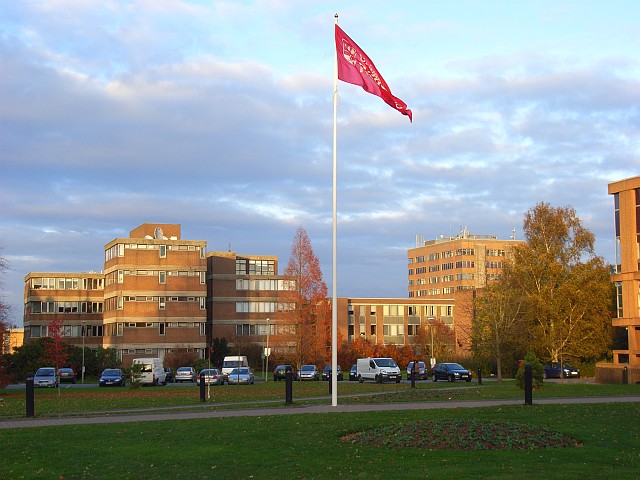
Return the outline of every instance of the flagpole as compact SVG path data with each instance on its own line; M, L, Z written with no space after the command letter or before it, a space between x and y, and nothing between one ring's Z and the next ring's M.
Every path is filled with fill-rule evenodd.
M337 301L337 107L339 102L338 87L338 78L337 53L334 56L334 80L333 103L333 216L332 239L332 343L332 373L331 378L332 406L337 406L337 312L338 308ZM338 25L338 15L336 12L335 17L335 25Z

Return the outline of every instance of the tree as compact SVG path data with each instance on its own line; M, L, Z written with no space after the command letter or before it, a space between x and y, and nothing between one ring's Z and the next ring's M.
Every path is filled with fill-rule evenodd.
M58 318L51 321L49 325L49 333L50 341L45 346L45 353L49 361L55 366L56 370L64 366L69 358L69 355L65 348L66 344L62 340L63 320Z
M480 358L490 358L495 360L498 382L502 381L502 367L507 353L513 350L514 345L522 340L522 328L521 315L523 308L523 297L514 281L512 264L508 261L503 264L502 276L479 292L475 300L475 318L472 324L472 349L475 355Z
M10 337L10 306L6 304L2 296L0 296L0 388L9 383L7 358L5 354L9 354L9 349L8 349ZM3 281L3 272L8 269L8 264L5 258L0 254L0 294L2 293Z
M416 336L414 337L413 342L416 351L415 354L427 355L431 358L444 358L455 353L455 335L454 331L440 320L436 319L419 328Z
M524 223L526 243L514 249L513 276L523 302L522 317L527 327L530 346L542 359L557 361L562 357L596 359L606 355L610 341L610 277L603 259L594 255L594 235L582 225L573 208L569 207L554 208L545 203L540 203L526 213Z
M327 359L330 346L330 306L327 300L327 288L323 278L318 259L315 255L309 238L304 228L300 227L296 233L291 251L291 256L285 271L285 276L290 277L291 288L283 295L287 311L286 316L289 322L289 333L278 333L275 339L277 343L289 345L291 356L298 369L303 363L321 363Z

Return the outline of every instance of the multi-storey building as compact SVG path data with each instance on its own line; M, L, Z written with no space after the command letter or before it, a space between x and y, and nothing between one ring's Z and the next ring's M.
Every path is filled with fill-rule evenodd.
M447 347L453 351L458 349L454 316L454 303L452 299L376 298L338 298L338 333L341 338L346 339L350 342L357 338L361 338L381 345L412 346L421 330L433 329L436 323L440 323L450 328L453 333L452 340Z
M103 347L116 349L121 360L126 363L133 358L143 356L163 357L167 352L192 352L203 358L206 348L206 241L181 239L179 224L143 224L130 232L130 238L117 238L105 245L104 330Z
M211 252L207 254L208 284L208 321L210 338L226 338L231 347L238 342L248 342L266 345L267 337L278 334L278 329L286 320L284 314L287 308L286 296L288 290L295 287L295 283L292 279L278 274L278 258L274 256L250 255L239 255L235 252Z
M634 384L640 381L640 231L640 176L627 179L608 184L608 193L613 195L616 249L615 272L612 276L617 295L617 315L612 321L613 326L625 328L627 332L628 342L628 350L613 350L613 368L607 369L601 367L597 373L603 381L614 381L624 373L624 380Z
M61 320L63 325L61 333L64 341L80 344L83 340L83 335L87 346L97 346L102 344L103 326L104 292L104 275L100 273L46 273L32 272L25 276L24 295L24 342L32 338L44 337L49 335L49 324L55 320Z
M424 241L419 245L408 250L408 289L410 298L424 297L437 298L451 297L460 291L470 291L485 287L488 282L500 277L503 265L510 248L523 242L515 239L501 240L494 236L482 235L472 235L465 229L455 237L441 237L434 240Z

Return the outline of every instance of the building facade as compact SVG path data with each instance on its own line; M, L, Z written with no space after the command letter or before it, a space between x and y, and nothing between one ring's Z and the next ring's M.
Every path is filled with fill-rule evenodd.
M614 364L628 364L640 368L640 215L640 176L608 184L608 193L613 195L615 228L616 251L615 272L612 276L617 295L617 316L612 320L613 326L622 327L627 330L628 344L628 350L617 350L613 352Z
M143 224L130 232L129 238L116 238L105 246L103 338L103 347L116 349L118 358L126 364L136 357L164 357L167 353L178 352L194 353L201 359L206 352L206 241L181 239L180 224Z
M465 228L455 237L441 237L435 240L423 241L414 248L408 249L408 288L409 298L451 298L458 293L485 287L490 280L498 279L501 275L503 264L511 248L524 242L516 239L502 240L494 236L470 234Z

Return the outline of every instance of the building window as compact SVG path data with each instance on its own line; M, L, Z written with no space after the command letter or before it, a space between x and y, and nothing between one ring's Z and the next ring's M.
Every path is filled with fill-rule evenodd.
M166 297L159 297L159 309L162 310L166 309Z
M159 335L163 336L164 334L165 336L165 332L166 324L164 323L159 323Z
M159 257L162 258L166 258L166 253L167 249L166 245L160 245L159 248Z
M162 284L166 284L166 272L164 271L159 271L159 283Z

